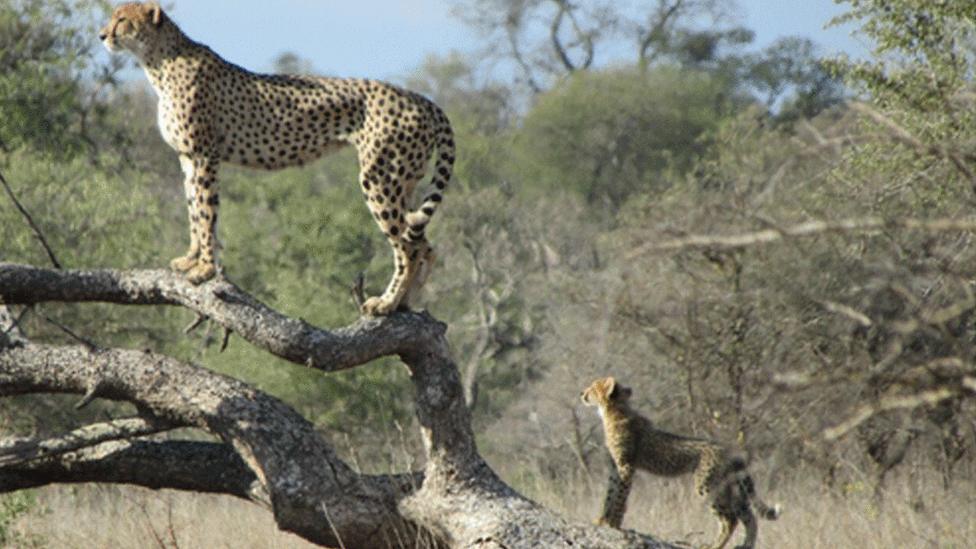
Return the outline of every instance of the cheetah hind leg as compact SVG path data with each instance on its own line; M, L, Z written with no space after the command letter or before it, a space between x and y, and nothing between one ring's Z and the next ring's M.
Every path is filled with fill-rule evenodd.
M387 315L400 308L401 304L406 307L405 298L416 277L419 264L419 251L414 244L402 239L391 239L395 259L393 275L387 287L381 296L370 297L362 304L361 313L367 316L380 316Z
M405 295L398 308L400 310L408 310L411 303L415 303L418 296L421 290L424 286L436 262L437 257L436 253L426 240L424 240L418 255L418 265L416 274L409 286Z

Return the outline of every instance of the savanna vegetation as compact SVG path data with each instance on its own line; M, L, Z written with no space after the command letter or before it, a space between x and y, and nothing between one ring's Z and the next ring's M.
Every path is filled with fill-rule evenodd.
M456 1L460 23L481 34L484 56L442 52L404 73L400 83L428 95L446 109L456 130L459 152L453 185L429 230L440 261L422 296L423 306L446 324L480 451L500 477L521 492L575 520L593 520L605 487L607 466L598 420L583 413L577 394L593 378L612 374L635 388L634 405L669 430L724 440L747 450L764 499L784 504L783 518L760 526L760 547L966 547L976 535L976 287L973 206L976 202L976 3L921 0L842 0L849 22L872 47L865 59L822 58L814 41L793 37L755 48L753 33L734 24L732 0L559 1L555 0ZM0 201L0 262L49 266L53 255L64 268L160 268L186 244L179 164L155 131L154 98L142 79L122 79L124 59L99 63L94 29L105 17L106 3L93 0L8 0L0 4L0 169L6 188ZM61 303L8 307L6 319L33 341L153 350L245 381L281 399L314 424L358 471L400 474L417 469L425 458L408 375L391 356L359 369L328 373L286 362L233 337L223 350L223 329L208 321L184 331L195 317L185 309ZM283 313L317 326L342 326L359 317L348 288L360 272L376 286L388 277L389 255L359 196L354 155L348 151L308 167L271 173L224 169L221 229L225 270L239 287ZM259 508L214 496L97 485L9 491L0 498L0 544L21 547L128 546L132 547L305 546L297 537L281 533ZM711 521L686 482L645 478L636 485L624 527L697 544L711 539ZM5 394L0 409L5 435L41 438L123 413L121 405L99 400L76 410L77 397ZM265 68L287 70L315 65L287 52Z

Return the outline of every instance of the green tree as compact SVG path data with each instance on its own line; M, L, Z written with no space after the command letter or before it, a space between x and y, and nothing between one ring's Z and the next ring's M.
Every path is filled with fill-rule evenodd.
M971 202L976 191L976 163L967 146L976 138L976 97L973 92L973 76L976 69L973 46L976 41L976 4L965 2L910 0L850 0L851 10L837 22L860 22L860 31L874 43L873 56L866 60L834 59L829 66L847 79L848 84L870 101L870 107L863 108L869 125L890 139L883 145L861 149L857 161L867 175L874 172L891 179L908 178L919 192L911 208L939 206L954 202L960 188L968 188ZM900 146L889 147L892 141Z
M517 138L517 169L526 185L548 192L562 188L579 193L592 205L610 214L633 194L662 190L667 186L665 174L668 170L686 171L706 146L702 137L718 123L734 103L733 89L728 81L704 72L661 66L652 70L620 69L579 73L551 91L539 97L537 104L527 115Z
M92 127L96 123L91 119L101 115L96 106L98 82L94 81L93 48L97 46L95 17L106 4L99 0L13 0L0 4L0 150L12 151L22 146L30 146L49 153L69 155L94 145ZM102 82L109 82L113 69L100 76Z

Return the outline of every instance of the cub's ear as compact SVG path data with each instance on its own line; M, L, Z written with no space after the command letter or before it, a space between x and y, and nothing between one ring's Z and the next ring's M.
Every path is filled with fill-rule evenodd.
M159 26L163 19L163 13L161 7L158 2L147 2L145 6L151 16L151 20L154 26Z
M608 398L619 401L623 401L629 399L632 394L632 390L629 388L617 383L613 377L608 377L605 381L606 393Z

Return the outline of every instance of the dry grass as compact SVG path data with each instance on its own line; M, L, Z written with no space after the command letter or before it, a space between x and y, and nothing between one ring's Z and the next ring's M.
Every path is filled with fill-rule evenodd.
M784 514L776 521L760 521L758 547L821 549L855 548L866 549L916 548L923 549L962 549L972 547L976 534L976 491L971 481L945 492L935 475L923 482L918 497L913 496L906 474L905 478L890 478L885 498L881 504L876 503L872 490L861 484L853 484L828 492L814 478L791 481L762 496L767 503L780 503ZM663 539L698 546L711 542L717 534L717 522L692 487L690 478L668 480L640 475L635 483L624 524L625 528L653 534ZM590 521L599 514L604 483L596 479L593 491L578 484L579 489L567 488L564 483L519 487L542 503L576 519ZM744 532L740 527L732 539L737 544Z
M120 548L313 548L298 537L278 531L268 511L233 498L131 488L85 487L57 487L38 491L39 510L20 519L14 526L15 533L41 540L40 547L65 548L115 547ZM855 483L828 493L815 479L793 480L762 495L768 503L780 503L785 510L779 521L760 523L759 547L802 547L806 549L848 548L865 549L917 548L968 549L976 537L976 494L971 481L945 492L935 477L923 479L913 495L907 476L891 478L884 502L879 507L870 489ZM674 541L697 545L711 541L716 532L717 524L691 486L690 479L667 480L641 475L635 484L624 526ZM583 483L544 481L515 483L529 496L572 518L587 522L597 515L602 499L603 480L595 478L590 489ZM741 539L741 529L732 541Z
M315 547L298 537L278 530L269 512L255 505L229 497L129 488L83 486L46 488L38 491L38 510L22 518L14 525L15 539L39 539L42 547L65 549L103 547L126 549L164 548L169 549L231 549L303 549Z

